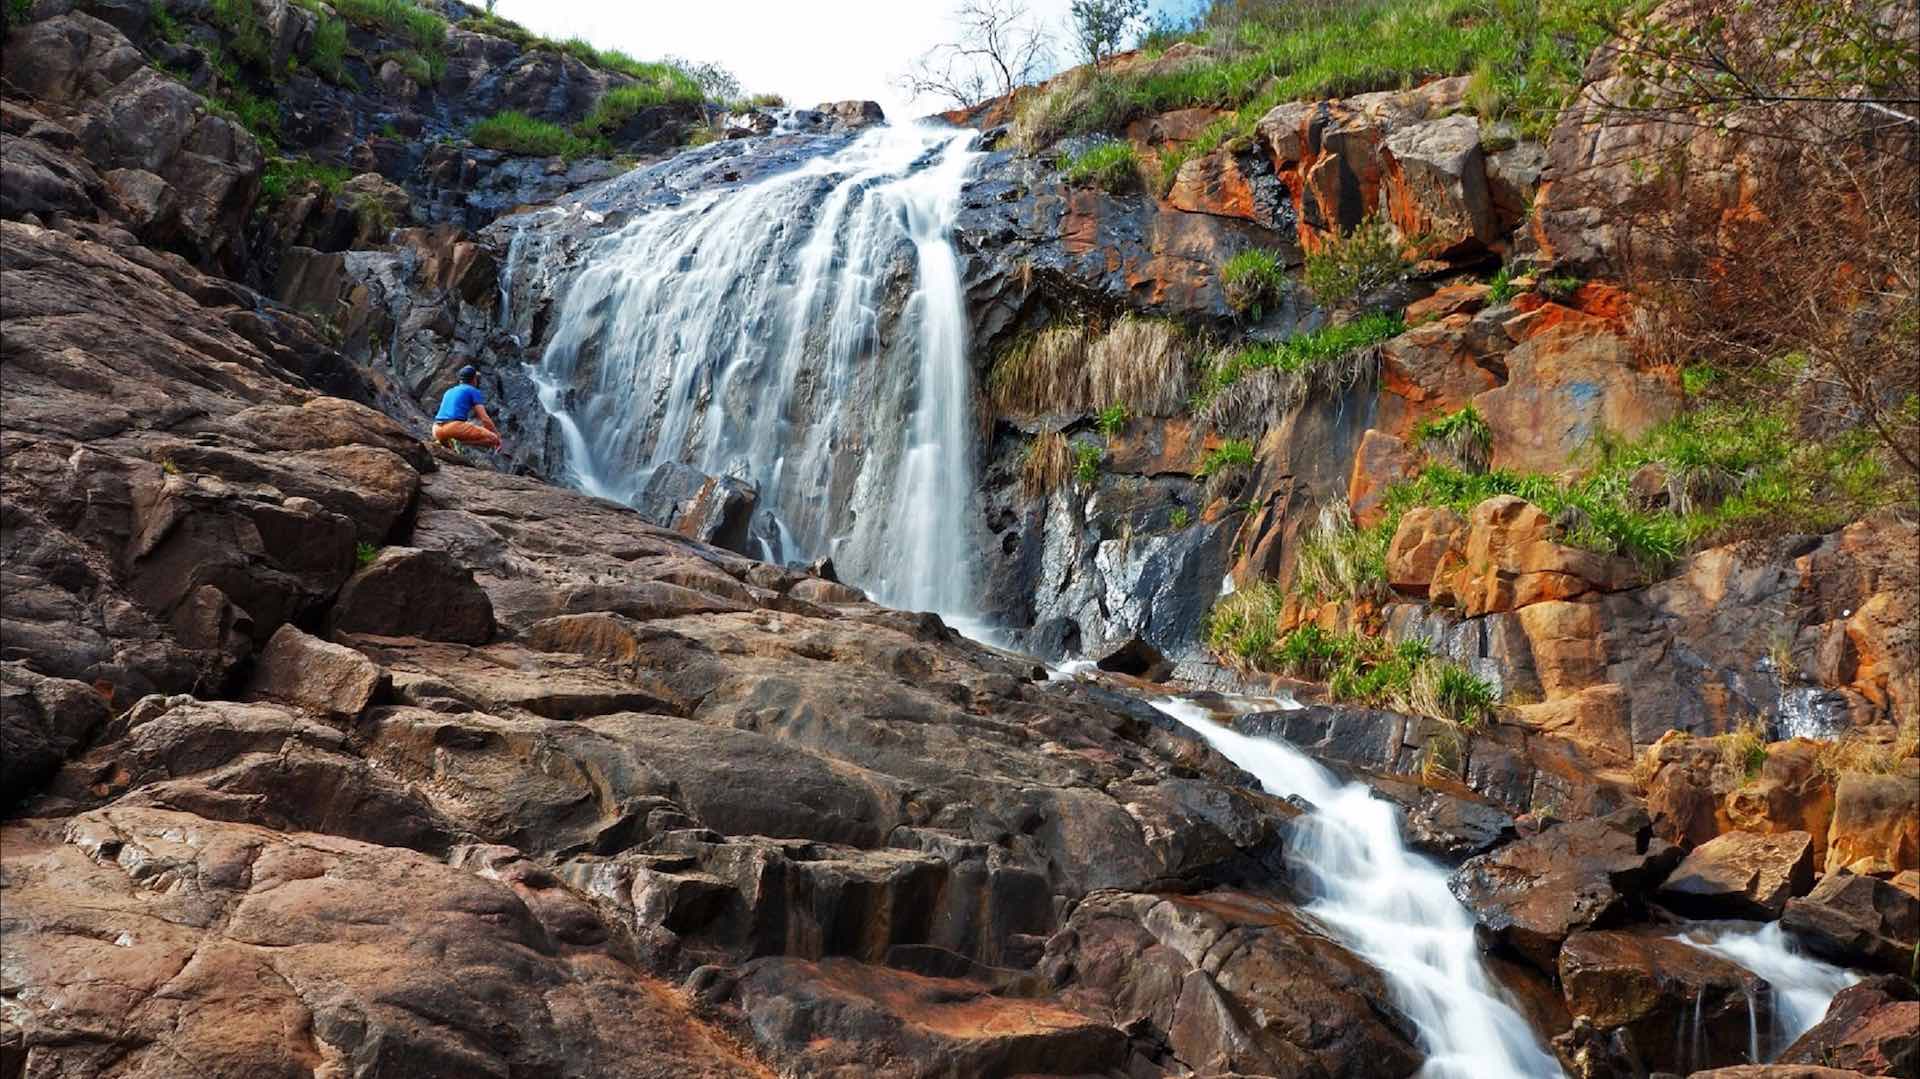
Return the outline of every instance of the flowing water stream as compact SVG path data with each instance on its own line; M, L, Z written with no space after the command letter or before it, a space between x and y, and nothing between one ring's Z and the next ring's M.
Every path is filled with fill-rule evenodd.
M1443 869L1409 850L1403 842L1396 810L1359 783L1342 783L1323 767L1284 742L1245 736L1214 721L1211 711L1185 698L1167 698L1153 702L1160 710L1191 728L1229 760L1254 775L1270 795L1300 797L1314 807L1290 842L1288 857L1302 890L1313 897L1304 910L1385 975L1398 1006L1413 1021L1428 1059L1420 1075L1434 1079L1532 1079L1564 1073L1482 964L1472 918L1449 891Z
M1726 922L1700 923L1674 938L1734 963L1767 981L1772 989L1772 1006L1765 1015L1749 996L1749 1060L1754 1063L1770 1062L1822 1019L1836 994L1861 979L1847 970L1808 956L1798 949L1778 923Z
M658 465L674 461L752 482L760 493L753 537L760 556L778 563L833 556L842 574L892 606L964 616L976 608L973 418L967 318L951 232L965 181L976 164L972 133L928 125L870 129L845 148L754 184L709 192L675 207L653 210L595 242L557 303L553 334L534 375L544 405L558 420L574 484L596 495L632 503Z

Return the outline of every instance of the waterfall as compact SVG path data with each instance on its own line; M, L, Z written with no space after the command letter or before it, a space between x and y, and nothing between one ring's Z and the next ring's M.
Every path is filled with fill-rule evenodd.
M1730 921L1696 924L1674 938L1736 964L1768 982L1772 988L1772 1013L1763 1039L1755 1002L1750 997L1750 1060L1756 1064L1772 1060L1823 1018L1833 998L1843 989L1859 981L1859 977L1838 966L1809 957L1798 950L1779 924Z
M1451 894L1443 870L1405 847L1394 807L1374 797L1364 785L1338 782L1326 769L1285 743L1245 736L1213 722L1210 712L1189 700L1174 698L1154 702L1157 708L1196 731L1230 761L1254 775L1269 794L1304 798L1314 808L1297 829L1287 857L1312 898L1304 911L1384 974L1399 1007L1413 1021L1428 1059L1420 1075L1434 1079L1519 1079L1564 1074L1555 1059L1537 1043L1527 1022L1490 977L1480 959L1472 918Z
M840 150L752 184L713 191L646 213L591 244L556 305L551 338L533 375L543 403L560 424L573 482L590 493L633 504L654 468L675 461L753 482L760 495L752 536L761 554L777 562L833 556L842 575L890 605L964 616L975 609L976 528L971 375L959 262L950 240L963 185L977 161L972 133L928 125L873 128Z

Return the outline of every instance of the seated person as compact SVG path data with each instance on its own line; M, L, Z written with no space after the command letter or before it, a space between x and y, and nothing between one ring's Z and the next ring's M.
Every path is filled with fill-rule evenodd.
M435 440L453 449L455 443L478 446L489 451L498 449L502 442L495 425L484 407L484 396L476 386L478 371L473 365L466 365L460 369L457 383L444 394L436 415L432 435Z

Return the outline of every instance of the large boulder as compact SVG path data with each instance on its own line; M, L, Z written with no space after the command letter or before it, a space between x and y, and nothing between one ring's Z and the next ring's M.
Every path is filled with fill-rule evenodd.
M1605 817L1562 824L1465 862L1449 881L1454 894L1475 914L1479 927L1491 941L1512 950L1548 974L1558 973L1557 960L1562 943L1574 932L1624 922L1681 858L1682 850L1654 836L1645 810L1630 807Z
M249 690L251 694L314 711L350 718L357 717L377 699L388 683L384 672L359 652L312 637L289 624L278 629L257 658Z
M1746 1061L1750 1045L1750 1015L1770 1011L1772 988L1767 982L1736 964L1674 939L1632 932L1592 931L1571 934L1558 956L1558 972L1570 1013L1588 1018L1600 1031L1626 1031L1646 1068L1658 1072L1686 1072L1692 1068Z
M1845 966L1870 968L1910 976L1916 947L1920 945L1920 897L1882 879L1844 872L1828 873L1808 895L1789 901L1780 922L1816 954Z
M444 551L389 546L345 582L329 616L329 628L336 633L404 637L482 645L492 638L495 628L493 606L487 594L474 581L472 572L456 564Z
M750 530L759 492L751 483L731 477L709 475L678 462L667 462L655 467L642 491L636 507L648 520L694 539L743 554L752 554Z
M1463 547L1467 531L1467 521L1448 507L1417 507L1404 514L1389 545L1386 557L1388 583L1397 590L1416 596L1425 596L1444 555Z
M1842 775L1836 785L1825 867L1828 874L1859 865L1858 871L1893 872L1920 868L1920 758L1908 758L1898 773L1882 775L1851 773Z
M1390 133L1385 142L1387 169L1387 212L1405 236L1430 238L1426 254L1443 258L1474 254L1497 246L1501 234L1491 202L1478 118L1467 114L1458 114L1414 125Z
M1744 832L1728 832L1692 850L1660 888L1660 903L1688 916L1771 920L1779 918L1788 901L1813 889L1814 871L1811 837L1801 831L1762 836Z

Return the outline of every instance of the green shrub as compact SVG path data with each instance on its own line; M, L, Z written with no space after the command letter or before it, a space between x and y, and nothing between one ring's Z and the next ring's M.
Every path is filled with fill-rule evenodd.
M1169 519L1170 526L1176 530L1184 529L1189 526L1191 519L1190 511L1185 507L1177 507L1171 511Z
M1239 314L1256 320L1281 299L1287 288L1286 266L1278 254L1267 249L1253 248L1235 254L1221 267L1221 280L1228 305Z
M1489 280L1489 292L1488 299L1490 304L1496 306L1509 302L1517 292L1513 282L1515 275L1512 267L1504 264Z
M376 61L376 66L390 60L398 64L405 76L419 86L425 87L434 85L445 72L445 59L443 54L435 53L432 57L415 50L409 49L380 56Z
M1423 640L1392 642L1366 634L1332 633L1310 624L1283 634L1278 631L1285 604L1284 594L1270 582L1262 582L1221 599L1208 619L1207 645L1230 666L1327 683L1329 697L1337 701L1385 707L1405 713L1424 715L1470 727L1490 718L1496 701L1495 688L1458 664L1436 655Z
M1581 278L1571 275L1560 275L1540 280L1537 290L1549 299L1558 302L1565 302L1572 299L1582 285Z
M184 38L184 31L178 20L173 17L164 0L152 0L149 10L150 24L155 35L163 41L170 43L179 43ZM31 5L32 0L26 0L27 5Z
M358 542L355 549L356 566L364 567L372 563L378 556L380 549L377 545L365 542Z
M1130 418L1130 412L1125 404L1115 403L1100 410L1095 417L1095 426L1106 438L1111 439L1123 429Z
M603 146L590 139L579 136L556 124L536 119L516 111L506 111L473 123L469 131L469 139L477 145L522 155L576 157L604 150Z
M212 0L211 21L224 32L223 52L263 72L271 73L272 59L272 46L259 20L253 0Z
M1097 482L1104 453L1101 448L1090 443L1074 446L1074 475L1084 485L1091 486Z
M305 62L309 68L334 83L344 85L349 81L344 62L348 44L348 30L344 21L323 11L318 14L310 46Z
M222 116L244 128L253 135L264 153L270 156L276 152L281 117L278 102L271 98L260 97L236 84L230 84L206 99L209 111Z
M1329 238L1321 250L1308 254L1303 275L1306 286L1318 302L1330 306L1337 306L1361 299L1404 278L1409 268L1394 237L1392 226L1382 214L1369 216L1348 233Z
M298 187L310 183L317 183L329 194L335 193L353 174L345 167L315 162L310 159L290 159L277 157L269 160L263 170L261 184L261 199L265 205L274 205L282 201Z
M591 112L575 126L576 133L586 137L611 134L644 108L666 104L696 104L702 101L700 87L686 73L668 65L651 65L655 69L650 77L638 82L613 88L603 94Z
M1096 144L1076 154L1069 155L1061 163L1062 174L1069 184L1090 184L1116 194L1137 190L1141 185L1140 162L1136 150L1130 142L1114 140Z
M5 0L4 5L0 7L0 29L9 31L15 27L25 25L33 20L34 0Z
M1469 405L1453 413L1423 421L1413 429L1414 439L1431 455L1448 457L1461 467L1474 472L1485 471L1490 458L1492 436L1490 427L1474 406Z

